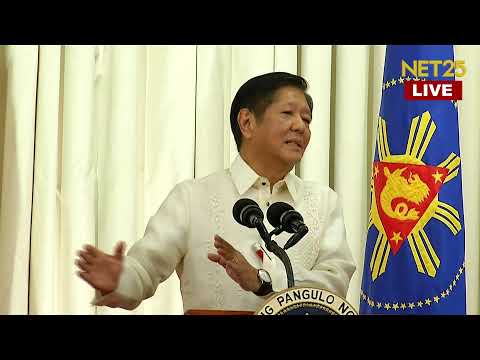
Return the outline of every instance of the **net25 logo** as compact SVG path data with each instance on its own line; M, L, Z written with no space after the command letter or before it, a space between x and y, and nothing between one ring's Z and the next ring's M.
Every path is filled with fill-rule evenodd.
M402 59L402 77L407 80L411 80L411 75L415 81L406 81L404 84L404 95L406 100L462 100L462 81L454 80L456 77L460 78L465 76L467 71L464 60L413 60L413 63L409 63ZM452 78L452 80L427 80L417 81L421 78Z

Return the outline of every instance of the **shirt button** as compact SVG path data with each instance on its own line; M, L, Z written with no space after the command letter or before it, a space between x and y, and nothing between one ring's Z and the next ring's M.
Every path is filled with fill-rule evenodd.
M262 185L265 186L266 184L266 182L262 182Z

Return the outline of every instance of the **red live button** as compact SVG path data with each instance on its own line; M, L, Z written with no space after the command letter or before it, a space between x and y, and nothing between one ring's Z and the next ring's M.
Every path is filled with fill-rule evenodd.
M440 81L430 80L428 81L406 81L404 84L404 91L405 99L410 100L462 100L462 81Z

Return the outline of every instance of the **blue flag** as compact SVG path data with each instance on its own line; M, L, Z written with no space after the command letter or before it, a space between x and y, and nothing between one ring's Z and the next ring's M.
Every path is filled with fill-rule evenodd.
M466 314L464 221L457 107L455 102L447 100L405 100L403 83L424 80L408 73L402 75L402 60L412 68L415 60L454 60L453 46L392 46L388 45L386 51L382 97L377 130L376 146L371 179L371 201L360 302L360 314ZM435 78L431 67L426 80L455 80L442 77L446 71L438 71Z

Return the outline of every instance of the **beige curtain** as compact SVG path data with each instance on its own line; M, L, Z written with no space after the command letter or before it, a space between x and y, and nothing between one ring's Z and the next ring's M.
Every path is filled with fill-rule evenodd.
M336 46L0 46L0 314L182 314L178 277L174 274L158 288L156 294L133 312L90 306L93 291L75 275L74 259L76 250L87 242L109 252L117 241L124 240L130 245L142 235L149 218L177 182L228 167L237 152L229 124L229 110L232 99L239 86L250 77L275 70L296 73L307 78L315 105L311 142L302 162L294 170L301 178L319 181L334 188L342 198L349 243L358 265L349 289L348 300L358 309L368 213L368 187L381 94L385 46ZM465 60L468 72L464 79L464 100L459 104L466 237L467 301L469 314L479 314L479 199L478 179L480 168L476 160L479 153L480 107L475 100L480 94L480 46L456 46L456 58Z

